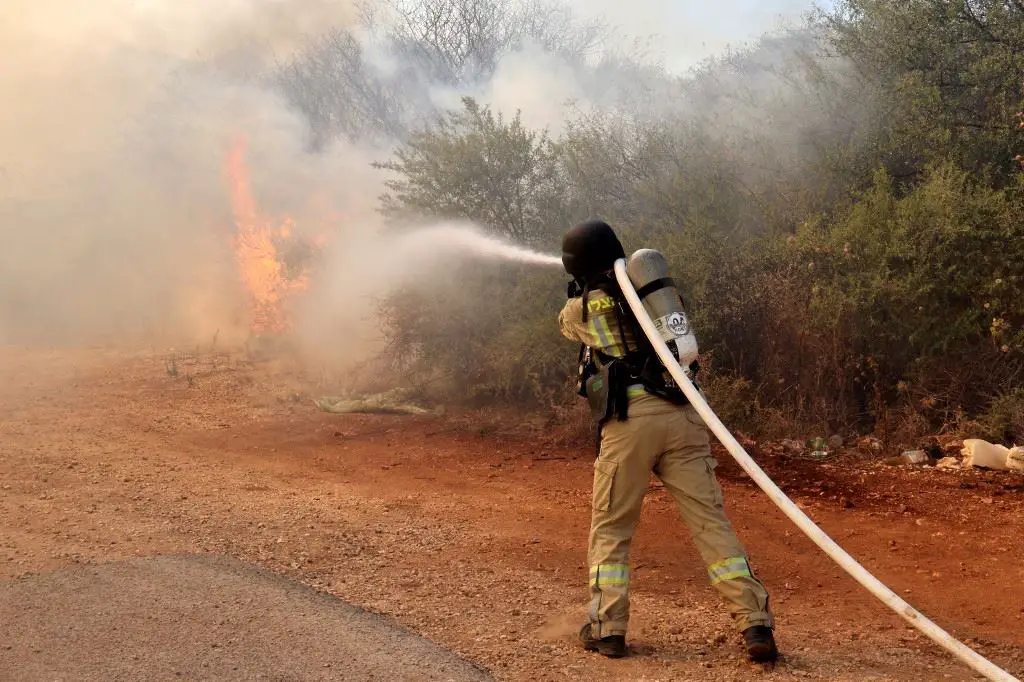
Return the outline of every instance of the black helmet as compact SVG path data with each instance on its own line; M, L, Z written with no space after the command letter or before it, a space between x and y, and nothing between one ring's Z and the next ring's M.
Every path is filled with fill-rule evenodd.
M604 222L597 219L579 224L567 231L563 238L562 249L562 261L567 273L578 280L585 280L604 273L612 269L616 260L625 257L624 249L610 226Z

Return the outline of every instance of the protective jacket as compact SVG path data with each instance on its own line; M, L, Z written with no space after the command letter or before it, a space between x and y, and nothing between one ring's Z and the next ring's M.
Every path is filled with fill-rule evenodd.
M576 391L588 400L592 415L599 424L603 424L614 415L621 421L628 419L628 406L631 399L647 394L655 395L677 405L686 405L688 401L662 364L643 332L614 279L609 276L584 288L570 285L569 298L558 317L562 336L581 343ZM699 368L696 362L689 367L691 375L695 375ZM675 352L674 343L669 346Z

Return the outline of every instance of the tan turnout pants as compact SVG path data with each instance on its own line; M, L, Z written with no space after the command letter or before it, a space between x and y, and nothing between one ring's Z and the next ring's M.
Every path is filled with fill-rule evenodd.
M722 492L713 472L718 464L710 452L708 431L693 406L679 407L650 395L631 399L627 421L609 420L602 429L600 453L595 463L589 555L592 633L599 637L626 633L629 615L629 551L653 470L676 501L708 570L710 581L723 598L740 631L755 625L774 627L767 591L751 570L746 553L724 511Z

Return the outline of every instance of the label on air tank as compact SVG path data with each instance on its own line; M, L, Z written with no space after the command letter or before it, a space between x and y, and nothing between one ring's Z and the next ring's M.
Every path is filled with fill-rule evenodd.
M688 319L684 313L678 311L654 320L654 325L663 339L667 342L686 335L690 333L690 325Z

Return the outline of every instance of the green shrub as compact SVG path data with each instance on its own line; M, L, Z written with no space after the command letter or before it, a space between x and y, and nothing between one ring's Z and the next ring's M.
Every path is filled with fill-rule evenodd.
M1024 388L1017 388L1008 392L997 395L977 420L979 431L976 435L997 443L1015 444L1020 443L1024 444Z

